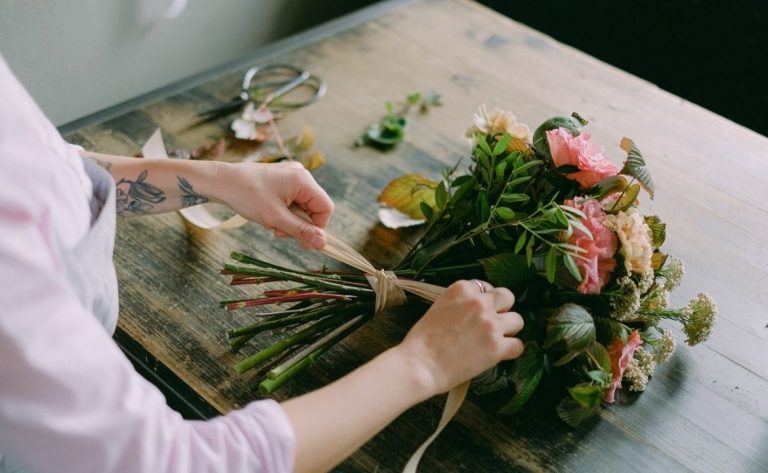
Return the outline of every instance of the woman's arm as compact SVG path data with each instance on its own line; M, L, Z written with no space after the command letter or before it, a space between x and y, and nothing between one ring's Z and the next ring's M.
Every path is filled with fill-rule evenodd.
M514 301L513 293L503 288L497 288L485 293L480 292L477 285L466 280L451 285L408 334L403 342L330 385L282 404L294 429L296 440L295 472L300 473L328 471L348 456L408 408L435 395L445 392L495 365L501 360L515 358L522 353L523 343L513 336L522 328L523 322L519 314L508 312Z
M268 164L248 163L228 163L212 161L170 160L154 160L122 157L82 151L81 155L92 160L110 172L116 184L117 192L117 213L124 216L152 214L170 211L208 202L221 203L227 205L247 219L261 224L274 231L277 236L292 236L300 240L307 247L321 248L325 243L325 236L321 229L326 225L333 211L333 203L308 172L297 162ZM311 224L295 215L289 210L293 204L301 208L313 219Z

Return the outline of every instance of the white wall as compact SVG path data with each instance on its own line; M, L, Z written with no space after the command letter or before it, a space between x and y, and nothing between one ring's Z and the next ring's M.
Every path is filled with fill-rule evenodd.
M276 39L369 3L372 0L347 0L334 2L305 0L189 0L186 10L176 20L164 19L164 13L173 0L0 0L0 52L20 80L55 124L60 125L170 83L240 57Z

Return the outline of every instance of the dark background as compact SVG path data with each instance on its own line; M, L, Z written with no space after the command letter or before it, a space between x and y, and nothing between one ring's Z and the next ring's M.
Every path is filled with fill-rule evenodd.
M508 0L479 0L484 4L514 19L610 64L656 84L660 87L762 134L768 136L768 2L744 0L727 1L706 0L630 1Z

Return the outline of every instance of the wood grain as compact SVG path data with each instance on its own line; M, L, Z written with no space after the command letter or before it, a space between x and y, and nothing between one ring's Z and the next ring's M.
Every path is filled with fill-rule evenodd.
M421 471L499 472L504 471L654 471L749 472L768 471L768 314L768 194L767 139L471 2L456 0L402 2L361 24L337 22L335 28L253 57L251 63L286 62L304 67L328 81L329 91L320 102L283 118L279 126L288 135L309 124L317 135L317 147L327 152L328 164L314 174L338 204L330 231L357 247L377 265L391 265L403 255L416 233L411 230L391 231L375 223L376 195L391 178L415 170L431 177L469 151L463 134L479 104L511 110L532 126L551 116L577 111L591 122L588 129L617 162L623 156L617 145L623 136L630 136L645 154L658 186L656 201L642 203L669 223L667 248L686 262L687 278L672 300L679 305L700 290L710 292L720 305L720 320L709 342L695 348L681 347L671 362L658 369L645 394L620 401L596 420L574 431L556 420L550 400L540 399L518 416L503 418L494 413L494 399L472 397L425 457ZM249 321L249 313L220 311L216 302L251 292L247 289L229 287L218 271L230 250L243 250L282 264L321 266L326 260L274 239L253 224L233 231L200 232L187 229L177 214L120 221L115 259L121 287L121 328L218 410L225 413L259 397L248 388L249 376L237 376L230 367L238 357L226 351L225 330ZM226 131L226 120L190 128L196 113L233 96L245 66L190 88L176 90L161 99L107 121L76 130L67 138L97 152L135 154L156 127L161 127L169 145L189 149L212 141ZM397 310L374 320L274 397L284 399L318 387L341 376L403 338L415 315ZM442 398L412 408L336 470L342 472L397 471L438 422ZM436 90L444 96L444 106L425 115L413 115L405 143L390 153L352 146L360 132L384 113L384 101L403 99L408 92ZM249 352L272 341L267 335L248 348Z

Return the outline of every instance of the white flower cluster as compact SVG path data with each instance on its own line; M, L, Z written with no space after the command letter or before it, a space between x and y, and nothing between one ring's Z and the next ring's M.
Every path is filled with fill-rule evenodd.
M655 357L656 363L663 363L669 360L675 351L677 342L671 331L663 328L660 328L661 336L658 342Z
M635 351L633 359L628 364L623 376L624 380L628 382L630 391L640 392L645 390L649 378L655 369L656 363L652 354L640 347Z
M669 303L670 293L666 289L662 287L657 287L652 293L652 294L643 301L643 307L647 309L654 310L663 310L669 308Z
M676 257L670 255L664 267L664 275L666 280L665 285L665 289L671 291L680 285L685 274L684 267L682 260Z
M684 330L687 336L686 342L692 346L707 340L710 335L716 319L717 311L716 305L712 298L706 293L699 293L695 298L691 300L688 306L682 309L684 320Z
M628 321L636 318L636 313L639 309L641 304L641 293L637 285L630 276L625 276L617 280L617 284L621 288L623 295L612 298L611 305L613 310L611 316L620 321Z

